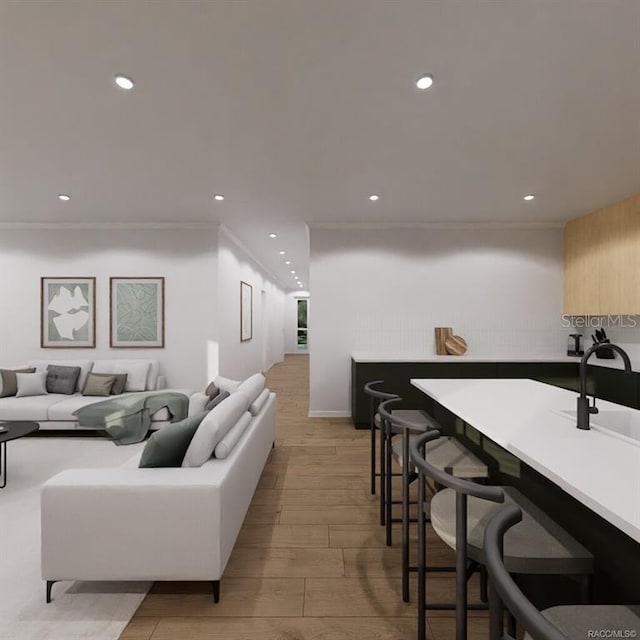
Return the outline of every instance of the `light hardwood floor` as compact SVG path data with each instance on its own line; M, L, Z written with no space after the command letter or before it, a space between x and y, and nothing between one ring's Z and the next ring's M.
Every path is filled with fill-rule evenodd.
M378 524L378 501L368 490L369 431L355 431L349 419L308 419L308 356L293 354L267 372L267 385L277 393L278 412L277 439L221 583L221 602L213 604L209 583L156 583L121 636L121 640L390 640L415 638L415 606L401 601L399 531L393 548L386 548L382 529ZM429 614L429 634L435 640L448 640L454 637L453 615L447 611ZM428 592L431 598L453 601L453 581L450 575L431 575ZM429 543L430 558L435 562L454 562L451 552L434 536ZM470 640L487 637L486 616L475 614L470 621Z

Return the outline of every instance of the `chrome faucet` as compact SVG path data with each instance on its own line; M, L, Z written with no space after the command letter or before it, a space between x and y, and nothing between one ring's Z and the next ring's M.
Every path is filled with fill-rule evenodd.
M580 372L579 376L580 386L580 394L577 400L577 429L589 430L590 415L599 413L595 403L595 395L593 405L589 405L589 400L587 396L587 363L591 355L602 348L613 350L618 352L621 356L624 363L625 370L628 374L632 372L631 364L628 354L618 345L611 343L596 343L585 352L580 363Z

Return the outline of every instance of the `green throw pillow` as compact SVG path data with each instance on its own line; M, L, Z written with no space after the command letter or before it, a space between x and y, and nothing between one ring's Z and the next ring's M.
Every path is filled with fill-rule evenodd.
M208 412L204 412L186 418L179 422L173 423L159 429L151 435L143 451L138 468L173 467L181 467L185 454L198 427Z

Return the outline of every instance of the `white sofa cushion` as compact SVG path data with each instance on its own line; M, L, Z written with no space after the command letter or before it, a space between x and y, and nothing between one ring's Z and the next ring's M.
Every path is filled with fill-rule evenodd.
M49 359L47 360L31 360L27 363L29 367L35 367L37 372L46 372L48 364L63 366L80 367L80 374L77 381L76 390L81 391L84 387L88 373L91 370L92 360L59 360Z
M249 410L252 416L256 416L259 413L269 397L270 393L269 389L265 388L259 395L251 404Z
M77 422L79 418L72 413L83 407L95 403L111 399L114 397L90 396L84 396L80 394L76 394L73 396L57 395L57 399L64 398L48 407L48 420L55 421L66 421ZM170 420L170 415L167 408L163 407L158 411L151 415L152 422L162 422ZM187 395L191 392L184 390L177 390ZM4 413L0 407L0 420Z
M236 390L236 392L242 392L246 394L249 400L249 405L255 401L265 387L265 377L260 373L256 373L245 380L240 384Z
M247 395L239 392L233 394L208 413L198 428L188 448L183 461L182 467L201 467L213 454L216 446L233 426L247 409L248 403Z
M70 396L61 396L66 399L58 401L54 404L49 406L47 413L48 419L54 421L70 421L77 422L78 418L72 414L74 411L88 405L105 400L105 397L95 396L84 396L80 394Z
M0 420L5 421L34 421L39 422L48 420L48 409L57 403L69 399L69 395L59 394L48 394L40 396L34 396L26 398L18 398L14 396L2 398L0 400Z
M245 412L216 446L214 452L215 457L219 459L225 459L236 445L252 420L252 416L249 412Z
M158 369L156 365L155 373L151 372L153 362L157 365L157 361L147 360L96 360L93 365L92 372L104 374L127 373L127 379L125 387L125 391L131 392L136 391L154 390L157 382Z

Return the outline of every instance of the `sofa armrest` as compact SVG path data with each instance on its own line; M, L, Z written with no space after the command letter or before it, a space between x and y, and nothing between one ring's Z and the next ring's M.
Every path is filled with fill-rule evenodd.
M42 559L42 577L49 580L212 580L219 579L222 569L220 559L220 487L215 478L199 469L167 468L163 469L103 468L99 469L79 469L62 472L44 484L41 493Z

